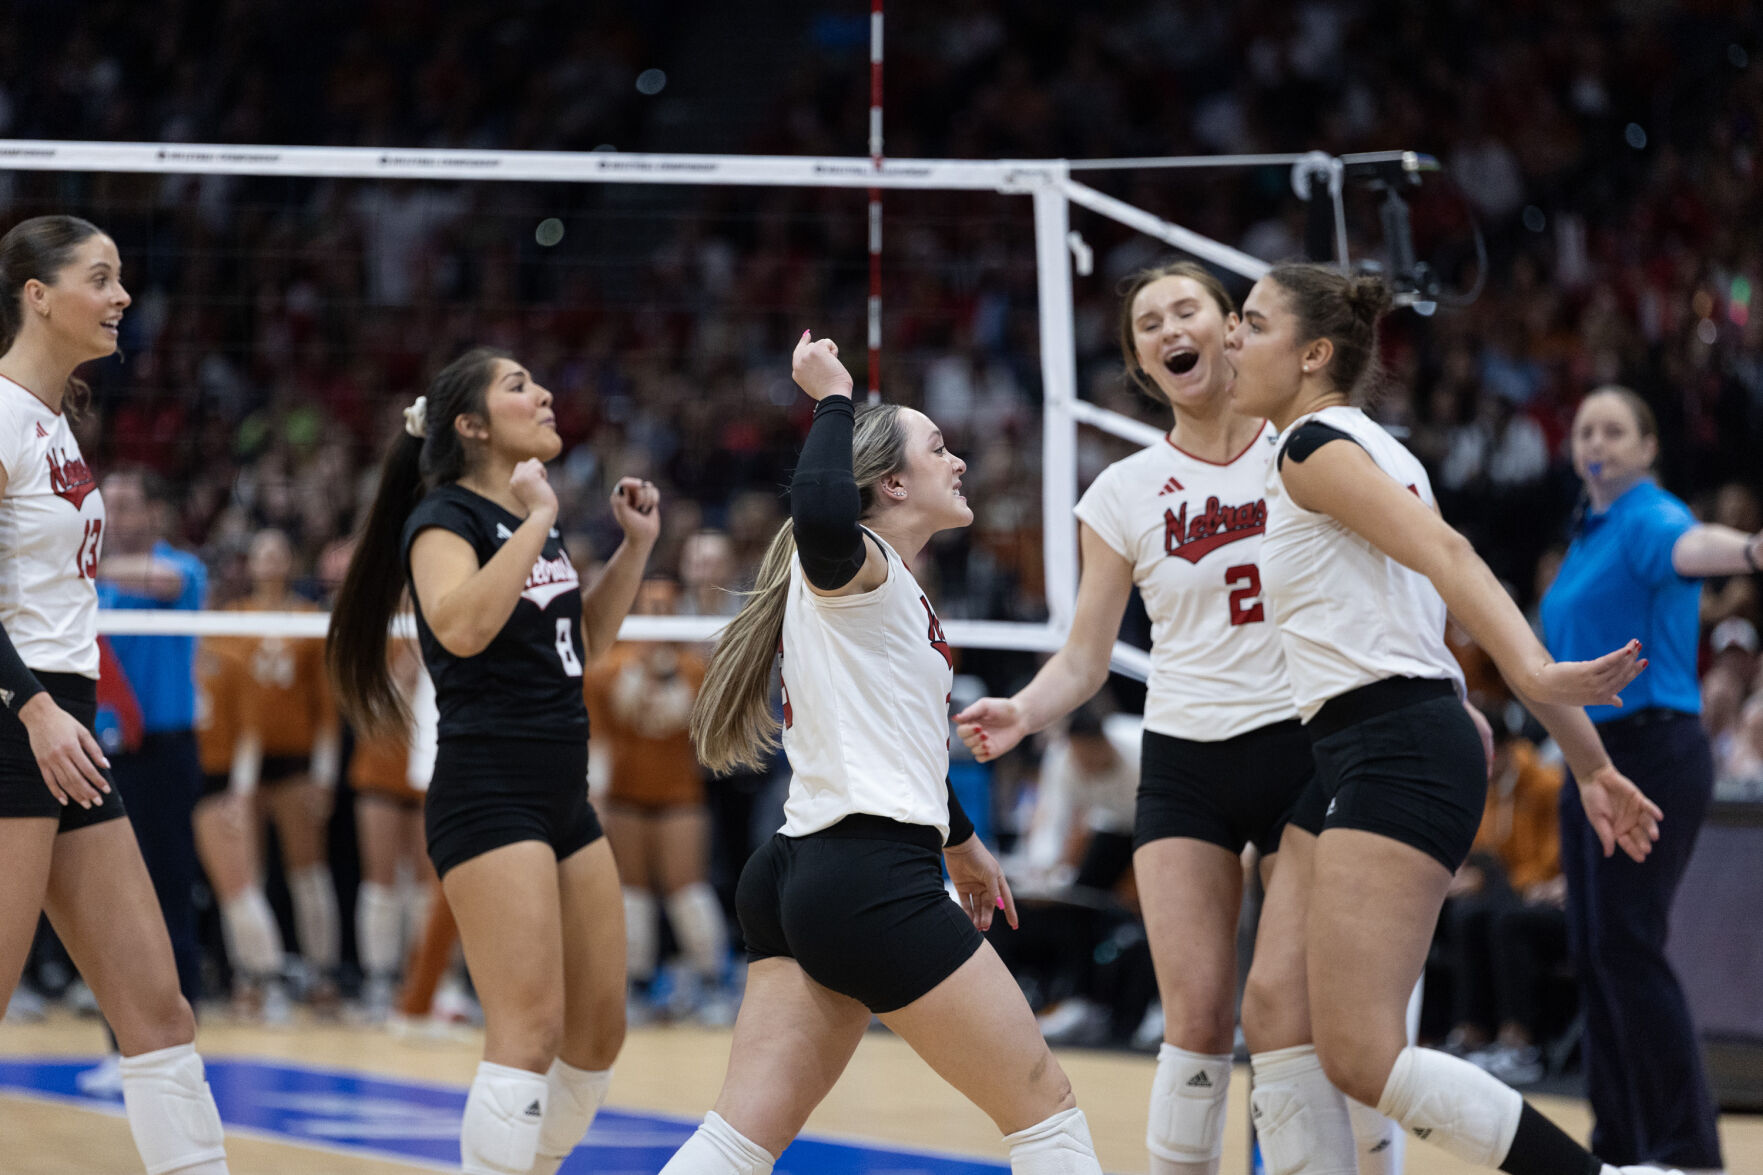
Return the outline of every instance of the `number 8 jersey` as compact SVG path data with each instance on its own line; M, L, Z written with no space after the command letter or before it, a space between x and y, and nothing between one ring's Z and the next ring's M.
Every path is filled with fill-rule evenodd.
M103 501L66 418L15 382L0 376L0 462L8 478L0 509L0 621L26 666L36 671L73 673L94 679L99 677L95 582L105 519Z
M1152 665L1145 710L1145 729L1185 740L1215 742L1296 717L1276 625L1270 622L1262 599L1259 560L1267 513L1264 498L1267 472L1276 453L1274 429L1266 424L1249 446L1224 465L1204 460L1178 449L1167 437L1103 470L1077 504L1075 515L1128 563L1152 622Z
M433 634L418 603L414 612L424 662L434 684L439 715L436 737L483 736L563 741L586 740L589 722L582 694L582 599L579 577L553 527L509 618L489 645L474 657L459 657L446 650ZM403 532L403 561L408 578L411 544L424 529L440 528L459 535L472 545L481 566L489 562L524 520L486 498L454 483L428 491L412 512Z

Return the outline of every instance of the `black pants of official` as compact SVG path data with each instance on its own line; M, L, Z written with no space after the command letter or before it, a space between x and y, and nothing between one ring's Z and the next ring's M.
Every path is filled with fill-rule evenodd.
M146 733L138 750L112 755L113 774L134 829L166 922L184 997L195 1007L201 992L200 957L194 900L198 869L193 830L193 810L201 790L201 774L195 739L190 730Z
M1585 1021L1584 1050L1588 1097L1595 1117L1591 1148L1605 1162L1618 1166L1653 1162L1681 1168L1721 1168L1716 1109L1706 1077L1698 1036L1683 990L1665 955L1669 913L1711 800L1714 770L1709 744L1696 716L1652 709L1598 728L1614 765L1664 810L1659 839L1645 863L1635 863L1620 850L1606 859L1571 780L1561 798L1562 865L1568 884L1568 938L1580 985Z

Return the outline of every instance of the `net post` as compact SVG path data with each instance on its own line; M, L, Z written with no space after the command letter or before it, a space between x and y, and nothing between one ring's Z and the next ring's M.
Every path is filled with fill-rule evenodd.
M1033 189L1043 402L1043 553L1048 625L1061 634L1069 630L1076 600L1078 555L1076 525L1073 515L1076 497L1076 421L1071 407L1076 398L1076 365L1074 331L1074 305L1067 237L1070 225L1069 203L1059 182L1039 184Z

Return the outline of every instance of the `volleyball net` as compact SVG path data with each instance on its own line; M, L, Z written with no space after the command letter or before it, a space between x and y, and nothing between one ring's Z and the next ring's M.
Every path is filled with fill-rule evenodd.
M944 621L952 644L976 649L1056 650L1070 626L1079 570L1074 506L1083 475L1162 434L1162 411L1124 390L1114 338L1115 287L1125 272L1177 252L1249 281L1268 267L1258 258L1076 177L1089 169L1130 167L1205 207L1203 167L1275 168L1272 218L1293 224L1307 174L1342 263L1348 248L1339 159L1291 155L1102 162L937 160L249 146L0 140L0 204L11 221L50 211L85 216L116 237L135 302L124 322L122 357L90 366L95 416L82 443L96 469L138 464L169 471L186 490L178 532L229 561L215 573L219 599L242 573L243 538L259 524L290 528L321 544L355 523L397 415L444 361L475 343L508 348L553 390L566 449L556 475L566 526L581 517L586 545L604 553L618 536L593 521L618 475L652 476L673 490L662 509L726 531L781 517L778 470L793 462L805 400L789 382L788 351L804 326L836 339L860 386L865 382L867 191L887 191L882 394L926 409L969 461L978 534L930 559L967 590ZM328 619L323 612L102 611L104 633L321 637ZM629 640L706 640L726 621L712 616L630 616L620 635ZM1118 645L1115 668L1142 679L1149 667L1143 651ZM1012 595L971 583L982 571Z

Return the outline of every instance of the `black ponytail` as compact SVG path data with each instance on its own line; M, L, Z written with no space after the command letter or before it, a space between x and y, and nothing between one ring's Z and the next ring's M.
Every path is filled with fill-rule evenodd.
M466 472L468 454L454 424L459 415L485 413L485 394L499 360L511 358L505 351L477 347L451 363L434 378L427 392L422 438L402 432L394 438L382 463L378 488L332 611L326 642L326 659L339 707L357 729L370 732L409 722L408 710L391 679L387 655L388 628L406 586L402 554L403 530L413 510L430 488L457 481Z

